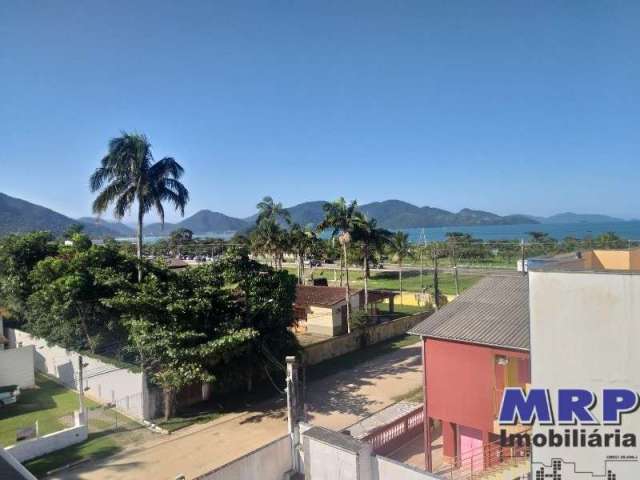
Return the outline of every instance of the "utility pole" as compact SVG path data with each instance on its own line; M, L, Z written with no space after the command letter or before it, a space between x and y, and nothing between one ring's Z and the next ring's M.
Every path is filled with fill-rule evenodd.
M452 243L451 255L452 259L454 274L455 287L456 295L460 295L459 294L458 271L457 262L455 254L455 243Z
M427 244L426 239L424 228L421 231L421 237L422 245L418 248L420 248L420 277L421 293L424 293L423 269L424 259L424 255L426 248Z
M84 421L86 422L85 414L84 395L84 390L83 371L84 365L83 360L83 356L79 354L78 359L78 381L79 403L79 408Z
M433 261L434 267L433 272L434 294L434 301L435 311L439 310L439 297L438 274L438 251L436 246L434 244L433 251Z
M524 239L521 239L521 262L522 274L525 275L526 275L525 260L525 243Z
M286 363L287 372L286 383L287 404L288 420L288 432L291 438L292 451L291 449L293 471L300 472L299 457L300 438L299 431L299 427L298 423L302 417L301 413L304 408L300 394L300 384L298 374L298 365L294 356L286 356Z

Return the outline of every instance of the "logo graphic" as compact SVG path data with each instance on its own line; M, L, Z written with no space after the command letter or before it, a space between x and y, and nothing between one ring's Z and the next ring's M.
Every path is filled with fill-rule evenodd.
M640 479L640 465L638 461L636 432L624 432L622 425L625 416L637 411L640 405L640 397L634 390L617 388L596 392L584 389L560 389L553 393L547 389L532 389L527 392L519 388L505 388L497 422L506 428L501 429L500 440L502 446L510 447L517 446L552 448L557 449L549 463L533 462L534 480L588 479L611 480ZM590 455L589 461L602 454L603 468L586 469L569 460L575 453L576 449L593 449L595 457ZM507 427L515 425L528 426L549 426L549 429L540 428L525 430L515 430L521 433L508 433ZM616 453L628 451L625 455L608 455L614 448Z

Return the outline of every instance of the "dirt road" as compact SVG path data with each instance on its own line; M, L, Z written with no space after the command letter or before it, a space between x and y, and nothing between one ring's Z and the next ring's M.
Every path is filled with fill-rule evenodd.
M273 401L251 411L227 415L211 423L193 426L169 436L159 438L134 448L129 448L100 462L86 464L50 477L62 480L172 480L182 473L188 479L211 470L245 454L287 433L286 415L281 402ZM394 398L421 386L420 344L416 343L370 361L309 384L307 398L310 423L334 429L342 429L392 403Z

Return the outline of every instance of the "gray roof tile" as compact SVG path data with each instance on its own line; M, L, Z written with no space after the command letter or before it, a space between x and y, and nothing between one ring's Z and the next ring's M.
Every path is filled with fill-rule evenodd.
M409 333L420 336L524 350L529 350L529 307L528 278L524 276L489 276L482 279L475 285L464 292L451 303L445 306L409 331Z

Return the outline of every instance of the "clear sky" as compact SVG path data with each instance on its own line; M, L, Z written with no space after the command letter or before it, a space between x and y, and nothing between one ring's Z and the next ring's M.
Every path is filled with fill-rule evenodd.
M469 206L501 213L553 214L563 210L640 217L640 2L592 1L291 1L48 1L4 0L0 5L0 190L73 216L88 215L92 198L86 181L105 151L108 140L123 130L137 130L150 136L156 157L173 155L187 170L184 180L192 195L188 215L204 207L237 216L249 216L262 196L269 194L286 205L341 196L365 202L392 198L454 210Z

